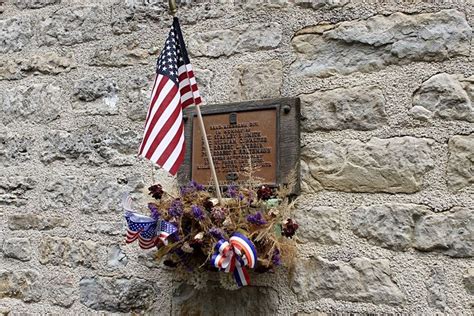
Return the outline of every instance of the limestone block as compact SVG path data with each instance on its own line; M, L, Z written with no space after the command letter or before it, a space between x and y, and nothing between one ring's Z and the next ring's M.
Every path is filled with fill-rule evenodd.
M208 69L195 69L194 71L196 80L199 90L201 96L203 100L203 102L207 103L206 101L207 97L211 95L212 92L211 87L211 83L213 79L214 75L212 71Z
M395 250L405 250L413 245L415 227L419 218L430 212L428 207L422 205L410 204L405 204L390 203L378 205L364 206L359 207L353 211L351 216L352 228L355 234L366 239L370 242L376 245Z
M221 315L236 315L236 306L241 306L240 315L277 315L279 303L279 299L277 291L269 287L254 286L244 287L236 291L224 289L217 284L208 282L207 286L200 290L196 290L192 285L182 284L174 291L172 306L173 309L171 315L216 315L216 310ZM241 302L245 302L244 306Z
M338 144L331 141L320 143L314 143L306 146L302 153L303 158L307 164L312 178L320 184L324 189L351 192L370 192L411 193L419 191L422 187L424 174L433 168L434 162L431 156L431 147L434 140L406 136L386 139L373 138L365 143L358 140L347 139Z
M0 176L0 205L11 205L20 206L26 204L27 200L27 192L35 188L36 183L33 179L29 177L19 176L12 176L10 177Z
M474 295L474 268L469 268L466 273L463 277L463 282L467 292L472 295Z
M137 41L132 41L128 42L115 44L111 46L98 48L95 52L89 65L97 66L110 67L121 67L130 66L138 64L148 64L147 58L151 52L144 48L140 46Z
M282 70L282 63L278 59L263 63L252 63L242 64L236 67L233 74L236 83L231 86L235 89L231 93L231 99L235 101L242 100L262 99L279 97L282 84L282 79L283 75Z
M7 167L11 165L16 165L16 164L25 162L29 160L31 156L29 151L34 143L34 140L29 137L20 136L10 132L6 131L7 132L0 132L0 165Z
M124 223L122 222L100 221L94 221L91 225L87 225L85 228L86 231L95 234L103 234L111 236L117 236L124 233L125 231Z
M237 53L254 52L260 50L269 50L278 47L282 39L282 30L280 24L273 22L262 24L244 24L228 29L207 31L194 34L188 38L188 46L191 55L197 57L201 56L212 57L229 56Z
M41 45L49 46L57 44L68 46L91 41L98 39L100 34L105 31L102 24L101 9L97 6L67 6L55 11L49 16L43 17L38 26L39 30L38 35L38 40Z
M48 5L52 5L61 3L61 0L14 0L13 2L17 8L22 9L36 9L48 6Z
M78 193L77 183L77 179L72 176L67 176L63 177L57 177L56 180L50 181L44 184L44 190L40 198L40 205L43 210L63 210L74 206L75 199Z
M81 113L93 115L99 114L100 115L109 115L118 114L118 95L119 89L116 82L112 79L101 76L94 75L89 78L84 78L77 81L74 85L74 97L80 102L75 102L73 106L74 109Z
M65 131L54 130L43 136L44 141L44 145L39 159L46 165L58 160L75 165L82 164L97 165L108 164L114 166L124 166L133 165L134 161L133 157L139 145L140 137L136 132L125 128L121 128L114 126L98 126L90 125L86 129L74 130L69 132Z
M376 86L358 86L349 88L340 88L324 91L319 91L301 96L302 112L304 118L303 127L306 131L325 130L340 130L344 129L367 130L375 129L386 124L387 120L385 109L386 100L381 89Z
M21 51L24 47L28 45L33 35L33 30L31 21L27 18L17 17L11 17L13 18L4 19L0 20L0 53L4 53Z
M415 248L422 251L441 251L445 254L452 257L470 257L474 256L474 213L471 209L459 207L454 207L448 212L427 215L421 218L420 222L416 225L415 232Z
M84 305L95 310L103 310L113 312L130 312L136 310L147 310L160 295L160 290L154 286L154 282L140 278L106 277L83 277L79 283L80 293L80 302Z
M393 64L402 64L414 61L439 61L456 56L469 56L472 31L463 13L451 8L434 13L406 14L397 12L388 16L382 15L376 15L365 20L357 20L328 25L318 25L314 27L309 27L298 32L292 40L292 44L297 56L296 60L291 67L291 73L297 76L326 77L336 74L349 74L355 72L372 72Z
M38 272L34 270L16 270L14 271L0 270L0 299L5 298L9 298L20 299L25 302L29 303L33 302L37 302L41 300L42 294L41 278Z
M2 108L0 114L3 123L6 125L10 123L16 123L20 121L26 120L37 123L47 123L57 119L65 109L65 103L62 94L61 88L54 84L39 83L41 84L20 85L13 88L0 91L0 103L2 103Z
M431 268L431 272L429 278L425 282L427 290L427 300L429 305L443 312L447 309L447 303L446 274L445 269L440 266L435 266Z
M128 118L134 121L145 121L150 101L151 95L151 90L153 86L153 81L148 79L143 76L137 76L129 79L125 82L124 87L124 91L125 97L119 100L119 105L121 109L125 110Z
M29 239L25 238L11 238L4 241L3 246L3 252L5 257L13 258L22 261L27 261L31 260L31 245Z
M316 206L314 207L299 207L295 215L295 219L299 225L298 234L298 239L304 242L312 242L326 244L340 244L340 215L338 210L334 208L326 206Z
M8 228L12 230L28 230L32 229L37 230L48 230L53 229L56 227L69 227L69 221L63 217L55 216L44 216L36 214L26 213L21 213L8 216Z
M33 55L27 59L19 58L11 58L0 60L0 80L16 80L21 79L30 75L46 74L47 75L56 75L60 73L72 71L76 66L73 60L73 55L69 54L65 56L61 56L54 52L48 52L43 54Z
M448 142L450 155L447 168L448 186L454 190L458 190L465 188L473 187L474 183L474 133L467 136L455 135Z
M98 244L89 240L74 240L70 238L66 238L49 236L43 236L38 249L39 251L39 262L44 265L49 264L57 266L64 266L73 267L82 266L90 268L96 268L98 261Z
M107 269L110 270L115 270L126 266L128 262L128 259L126 255L120 247L119 245L113 245L108 249L107 262Z
M421 107L428 111L430 117L437 117L448 120L462 120L470 122L474 122L474 108L472 104L474 101L474 76L465 79L462 75L452 75L445 73L441 73L433 76L424 82L415 92L413 98L413 107Z
M349 3L349 0L295 0L295 4L298 6L305 8L310 8L318 10L319 9L331 9L344 6Z
M48 291L48 296L51 301L53 305L55 305L67 308L71 306L75 302L77 298L77 291L75 285L75 278L71 275L63 275L58 278L54 279L49 282Z
M373 260L366 258L354 258L350 262L336 261L330 261L320 257L311 257L310 259L299 259L296 268L294 281L292 287L297 296L300 301L317 300L325 298L355 302L365 302L377 304L391 304L396 305L402 303L405 299L404 295L393 281L391 277L391 271L389 267L389 260L383 259L377 260Z

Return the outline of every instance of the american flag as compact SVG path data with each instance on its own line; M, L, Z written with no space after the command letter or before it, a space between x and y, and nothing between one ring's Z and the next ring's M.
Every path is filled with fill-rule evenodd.
M187 52L181 31L178 18L175 17L164 47L157 61L156 74L152 92L151 100L146 119L144 135L138 154L157 164L172 174L176 174L184 159L185 146L184 141L184 130L182 114L182 109L191 105L199 105L201 101L197 85Z
M156 220L150 217L142 215L137 213L133 213L128 211L125 215L128 227L126 237L126 242L129 243L133 242L138 239L140 247L144 249L148 249L153 247L156 243L158 236L156 236L157 222Z

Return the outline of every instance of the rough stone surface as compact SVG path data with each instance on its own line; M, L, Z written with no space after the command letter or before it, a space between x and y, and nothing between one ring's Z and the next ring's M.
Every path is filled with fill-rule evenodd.
M74 86L74 96L80 101L85 101L83 102L77 102L73 108L78 110L82 113L89 114L109 115L118 114L118 93L119 89L116 83L112 79L96 76L91 77L93 78L85 78L77 81ZM98 102L91 102L96 100Z
M357 140L345 140L338 144L332 141L312 144L306 148L302 154L308 165L311 176L326 189L350 192L384 192L395 193L400 192L411 193L421 190L424 174L433 168L433 160L431 156L431 148L433 141L428 139L409 137L396 137L387 139L372 138L367 144Z
M34 144L34 140L29 137L14 135L11 133L2 133L0 136L0 164L6 167L14 165L28 161L30 159L31 155L30 156L31 145Z
M56 227L69 227L69 222L68 220L58 216L46 216L35 214L21 213L23 214L15 214L8 217L8 228L12 230L48 230L53 229Z
M425 282L428 292L427 300L431 306L435 306L439 310L443 312L447 309L447 298L445 285L446 281L446 274L443 268L435 266L431 269L431 273L429 279Z
M376 86L357 86L350 88L340 88L308 94L301 97L302 110L302 114L304 118L303 128L307 131L324 130L340 130L344 129L367 130L373 130L386 124L387 118L385 110L385 105L386 101L382 90Z
M280 96L280 91L282 83L282 64L279 60L274 60L266 63L252 64L243 64L238 66L234 71L234 75L236 83L233 85L234 89L231 93L232 100L248 100L257 99L276 98Z
M401 13L395 13L389 16L377 15L365 20L347 21L332 25L319 25L301 30L291 41L298 58L292 65L292 74L297 75L325 77L337 74L349 74L357 71L362 72L372 72L385 67L390 64L401 64L413 61L437 61L456 56L469 56L469 46L472 35L472 31L463 13L455 10L443 10L438 12L409 15Z
M11 238L4 241L3 246L3 252L5 257L13 258L22 261L27 261L31 260L31 245L29 239L25 238Z
M90 268L92 267L96 267L98 263L98 246L96 243L89 240L86 241L82 240L74 240L70 238L66 238L47 236L42 238L39 247L39 260L41 264L50 264L58 266L61 265L72 267L82 266Z
M349 0L296 0L295 3L296 5L304 8L321 9L329 9L334 8L341 7L349 3Z
M405 250L413 245L415 226L420 218L430 211L426 206L413 204L384 204L382 205L362 206L356 209L352 213L351 222L354 233L361 237L368 239L370 242L380 246L396 250Z
M174 293L172 303L173 307L171 315L235 315L236 312L233 306L241 304L241 302L245 302L245 309L240 311L240 315L274 315L277 310L277 303L279 300L278 294L274 289L267 287L247 287L237 291L224 290L215 284L211 283L204 289L200 290L195 290L192 286L185 284L178 286Z
M263 24L242 24L231 29L221 30L214 30L196 34L188 39L191 55L196 57L201 56L211 57L230 56L237 53L254 52L258 50L268 50L278 47L282 39L282 31L281 27L278 23L270 22Z
M298 238L305 242L313 242L327 244L340 244L340 215L338 210L332 207L323 206L311 207L305 207L301 206L295 215L295 219L299 225Z
M125 229L124 223L120 222L102 221L95 221L93 224L86 227L85 228L86 231L94 234L98 234L98 233L112 236L116 236L124 233Z
M152 283L147 280L136 278L130 278L90 277L83 277L79 283L80 293L80 302L86 306L94 310L103 310L113 312L128 312L136 310L147 310L157 298L160 293L160 291L154 287Z
M421 107L429 112L429 117L437 117L448 120L462 120L470 122L474 122L474 108L472 103L474 102L474 76L465 79L462 75L452 75L445 73L441 73L433 76L424 82L415 92L413 98L413 107ZM418 118L416 111L413 115Z
M450 154L447 168L448 184L451 189L455 190L459 190L463 188L468 188L474 186L474 134L466 136L458 135L452 137L449 141L449 150Z
M107 263L107 267L111 270L113 270L126 266L128 262L128 259L126 255L122 250L119 245L113 245L113 246L109 248L108 252Z
M29 177L18 176L4 177L0 176L0 205L4 204L8 205L12 205L19 206L26 204L27 200L27 192L33 189L36 185L36 181Z
M72 275L64 275L50 282L51 286L48 289L48 293L50 298L53 305L55 305L67 308L71 306L76 300L77 292Z
M54 84L43 84L21 85L8 90L4 90L0 92L0 101L2 104L2 122L6 125L17 122L26 120L37 123L47 123L55 120L59 118L64 107L64 102L62 102L62 97L61 88Z
M417 225L415 231L415 248L424 251L441 251L445 254L452 257L470 257L474 256L474 213L472 208L468 208L454 207L449 212L438 214L432 214L423 217Z
M41 197L41 208L44 210L59 209L66 209L69 205L73 205L78 191L76 184L77 179L72 176L66 176L52 181L45 184L45 188Z
M466 271L468 272L463 276L463 282L466 290L469 294L474 295L474 268L470 268Z
M366 302L386 304L401 304L406 298L392 279L389 265L389 261L385 259L376 260L372 260L365 258L354 258L349 263L337 261L330 261L320 257L314 258L304 259L299 261L296 267L296 275L293 285L293 289L297 295L299 300L305 301L323 298L331 298L337 300L343 300L355 302Z
M62 1L60 0L15 0L13 1L12 1L15 5L16 6L21 9L35 9L42 8L49 5L58 4Z
M41 300L41 281L39 273L33 270L18 270L12 271L4 270L0 270L0 299L9 298L19 299L28 303L33 302L37 302Z
M3 53L20 51L27 45L33 35L33 31L31 21L27 18L14 17L9 19L2 19L0 22L0 53Z
M147 49L140 47L138 41L131 41L127 42L110 45L110 46L97 49L94 55L90 64L93 66L112 67L120 67L131 66L137 64L146 64L148 63L146 59L149 55L149 51Z

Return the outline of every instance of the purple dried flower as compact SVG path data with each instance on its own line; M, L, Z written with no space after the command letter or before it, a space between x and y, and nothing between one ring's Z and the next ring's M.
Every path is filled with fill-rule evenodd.
M278 248L276 248L273 253L272 258L272 263L276 266L282 265L281 264L281 256L280 252Z
M264 219L262 213L260 212L255 213L257 214L249 215L247 217L247 221L250 223L258 226L267 224L266 220Z
M180 192L181 196L184 196L188 194L193 193L197 191L203 191L205 190L204 186L200 184L193 180L192 180L185 186L180 187Z
M201 184L198 183L194 180L192 180L190 184L191 185L195 188L196 191L204 191L205 189L205 187Z
M152 203L148 203L148 207L151 213L151 217L157 220L160 218L160 213L156 204Z
M226 192L226 195L231 198L236 198L238 194L238 189L236 185L229 185Z
M191 210L193 215L196 220L200 221L204 219L204 214L202 210L202 209L195 205L192 205Z
M172 203L170 208L168 210L168 214L172 217L181 217L183 214L183 205L180 199L175 199Z
M219 240L222 239L224 239L224 234L222 230L218 228L214 227L210 229L209 232L211 236Z
M216 207L212 209L211 214L212 218L216 221L218 222L222 222L225 220L227 213L226 215L226 210L223 208Z

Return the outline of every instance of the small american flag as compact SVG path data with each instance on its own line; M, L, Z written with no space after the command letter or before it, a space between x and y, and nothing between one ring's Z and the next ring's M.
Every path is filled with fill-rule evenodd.
M175 17L164 48L161 52L157 62L155 79L151 96L151 100L146 119L144 135L138 154L157 164L172 174L176 174L184 159L185 146L184 141L184 131L182 109L193 104L197 106L201 101L197 85L187 52L181 31L178 18Z

